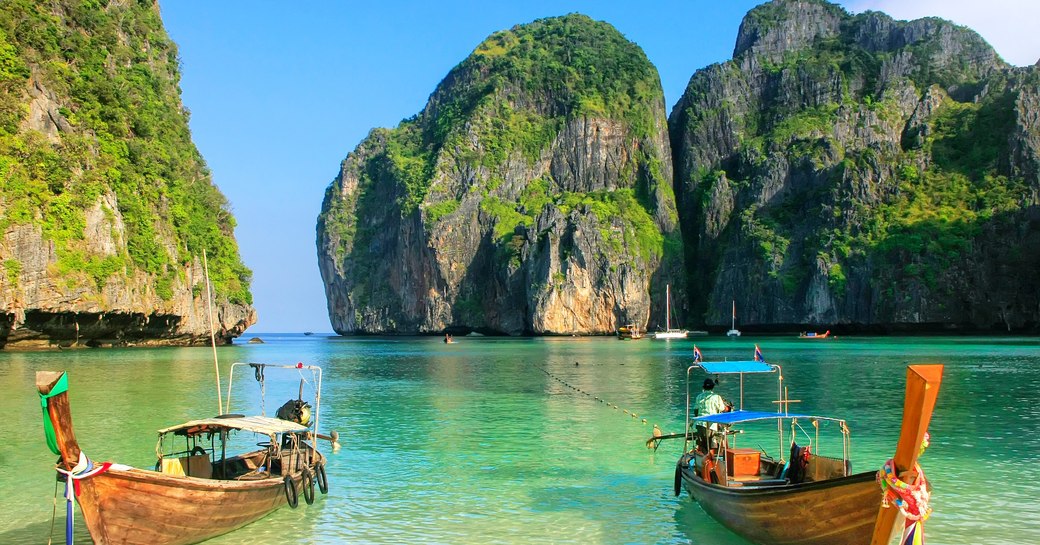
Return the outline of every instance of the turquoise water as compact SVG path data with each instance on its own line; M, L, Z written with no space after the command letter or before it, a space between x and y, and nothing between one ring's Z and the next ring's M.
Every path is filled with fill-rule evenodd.
M342 449L328 455L329 494L297 509L282 508L261 521L208 543L520 543L737 545L745 543L706 516L688 497L674 498L671 479L681 442L665 442L656 453L643 446L655 423L666 432L683 431L685 382L693 341L620 341L609 338L498 339L465 337L448 346L436 338L364 339L290 335L260 335L267 343L219 348L224 376L231 361L319 364L324 370L321 428L339 431ZM842 338L818 342L776 337L730 339L715 337L695 340L707 360L750 359L756 341L769 361L783 366L791 398L802 400L790 410L847 417L852 433L853 470L876 469L890 456L898 433L906 364L946 363L944 380L931 429L932 442L921 461L933 486L934 514L925 527L930 544L1031 544L1040 542L1040 465L1040 341L1034 338ZM92 458L151 468L157 429L216 412L212 351L208 348L156 348L26 353L0 352L0 543L46 543L51 526L54 458L44 444L39 403L33 389L35 371L68 369L75 428L80 444ZM267 414L296 394L299 377L278 381L271 373L266 388ZM235 412L253 412L258 404L236 404L258 389L250 373L235 376ZM764 396L748 392L744 402L752 409L775 394L771 384ZM718 390L731 399L739 396L736 384L724 380ZM63 507L60 503L54 538L62 543ZM81 521L77 519L77 542L90 543Z

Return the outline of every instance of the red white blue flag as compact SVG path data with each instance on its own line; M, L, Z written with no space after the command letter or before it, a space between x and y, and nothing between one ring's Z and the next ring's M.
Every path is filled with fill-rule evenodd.
M698 362L702 361L703 358L700 350L694 344L693 351L693 360L694 362Z
M756 343L755 347L754 356L754 361L764 362L764 358L762 353L758 345Z

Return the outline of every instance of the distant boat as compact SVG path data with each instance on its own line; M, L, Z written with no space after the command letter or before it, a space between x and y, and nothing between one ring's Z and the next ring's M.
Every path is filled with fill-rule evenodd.
M638 340L644 337L644 332L640 330L639 326L635 324L628 324L617 329L617 335L620 340Z
M828 329L825 333L807 332L803 332L799 334L799 338L808 339L820 339L829 338L830 332Z
M727 332L727 336L732 337L741 337L741 332L735 328L735 300L733 300L732 315L731 329Z
M309 336L313 335L313 332L309 331L307 331L303 333L305 334L303 335Z
M670 285L666 285L666 330L653 333L653 338L666 340L673 339L682 339L687 337L688 331L684 329L674 329L670 327Z

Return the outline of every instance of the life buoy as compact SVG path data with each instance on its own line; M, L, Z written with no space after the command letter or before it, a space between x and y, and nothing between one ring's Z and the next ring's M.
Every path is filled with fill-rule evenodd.
M305 501L308 505L313 504L315 496L315 480L313 474L308 468L303 471L302 484L303 494Z
M323 494L326 494L328 491L328 484L326 472L324 463L316 464L315 469L316 479L319 491Z
M284 485L286 498L289 506L295 509L298 505L298 497L295 483L291 476L286 476L283 481Z

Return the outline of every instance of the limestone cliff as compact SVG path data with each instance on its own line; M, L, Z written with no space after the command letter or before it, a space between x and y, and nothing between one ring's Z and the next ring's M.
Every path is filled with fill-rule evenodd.
M853 16L837 6L817 0L772 1L749 11L740 28L732 60L696 72L669 119L679 202L695 314L714 327L727 327L731 299L736 299L740 323L747 329L784 329L795 325L836 324L848 330L1032 329L1040 322L1040 181L1039 68L1011 68L974 31L934 18L903 22L873 11Z
M492 35L443 79L422 112L393 129L375 129L342 163L340 174L327 190L317 228L318 255L333 327L340 334L367 333L403 334L474 330L495 334L600 334L613 332L619 325L662 321L665 283L678 290L683 277L665 112L658 74L640 49L607 24L578 15L540 20Z
M233 235L234 223L226 200L212 184L203 160L192 143L180 97L176 47L164 32L157 5L153 1L5 0L0 4L0 348L84 345L190 344L210 341L202 253L207 250L214 296L217 337L225 343L256 321L249 290L250 273L241 262Z

